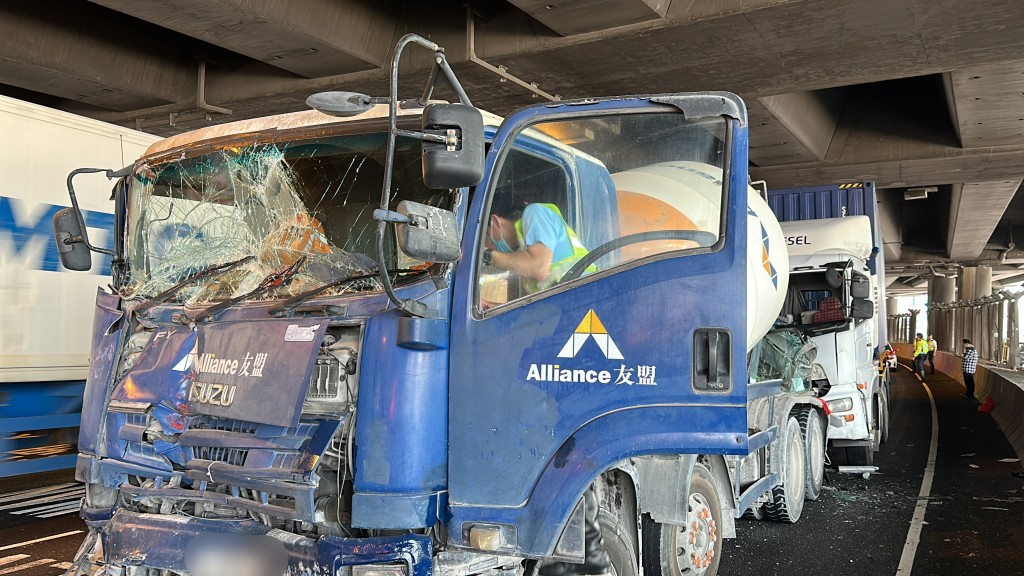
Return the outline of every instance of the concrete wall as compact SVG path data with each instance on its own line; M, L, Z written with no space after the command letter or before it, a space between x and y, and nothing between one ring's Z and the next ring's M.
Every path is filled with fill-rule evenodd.
M994 403L994 408L991 414L1007 437L1019 457L1024 458L1024 374L1010 370L979 364L975 377L975 395L981 403L991 397ZM936 370L942 372L963 386L963 378L960 358L952 353L937 351L935 355ZM901 361L912 365L912 360L913 344L893 344ZM926 370L930 369L926 363Z

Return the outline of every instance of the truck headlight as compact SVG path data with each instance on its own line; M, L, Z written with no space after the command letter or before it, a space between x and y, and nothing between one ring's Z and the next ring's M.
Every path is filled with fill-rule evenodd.
M828 406L832 412L845 412L853 409L853 399L849 397L845 397L837 400L832 400L828 401Z

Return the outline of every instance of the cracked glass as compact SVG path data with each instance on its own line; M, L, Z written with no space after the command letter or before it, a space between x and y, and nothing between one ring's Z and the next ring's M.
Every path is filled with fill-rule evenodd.
M288 284L267 293L263 298L284 298L338 279L376 271L376 222L371 215L380 205L387 135L380 133L223 148L201 155L139 166L131 179L127 209L126 251L130 277L123 291L127 297L151 297L200 270L254 255L252 260L184 287L175 297L177 301L191 304L233 298L250 292L272 274L296 265L298 272ZM396 147L390 207L393 211L401 200L411 200L449 209L451 193L426 188L422 183L419 141L399 138ZM389 227L383 244L387 269L418 266L397 251L393 227ZM342 286L343 291L380 290L375 277Z

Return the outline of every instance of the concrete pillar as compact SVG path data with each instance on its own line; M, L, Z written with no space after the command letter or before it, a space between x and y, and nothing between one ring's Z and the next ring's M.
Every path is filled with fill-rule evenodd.
M977 281L976 282L977 272L976 267L964 267L961 271L958 277L960 300L966 301L975 299L976 295Z
M975 283L975 294L974 298L980 298L987 297L992 295L992 269L988 266L979 266L976 268Z
M897 298L893 297L886 297L886 310L889 315L896 314L900 312L897 308Z
M936 277L929 280L929 301L939 303L950 303L956 300L956 277ZM991 270L989 267L989 279L991 279ZM991 290L991 283L988 288Z
M943 310L934 305L954 302L956 291L956 278L938 276L929 280L929 298L928 319L929 331L935 338L940 349L951 350L951 332L948 328L948 320L951 310Z

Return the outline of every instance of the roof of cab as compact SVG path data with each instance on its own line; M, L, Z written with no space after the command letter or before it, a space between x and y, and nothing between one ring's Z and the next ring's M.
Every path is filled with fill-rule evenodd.
M144 157L155 155L187 145L213 139L240 134L270 130L285 130L305 127L345 123L355 121L388 117L389 107L385 104L377 104L364 113L349 117L334 117L315 110L310 110L248 119L201 128L166 138L151 145L145 153ZM501 117L482 110L485 126L498 126L503 121ZM422 112L422 108L399 108L397 112L398 116L417 116Z

